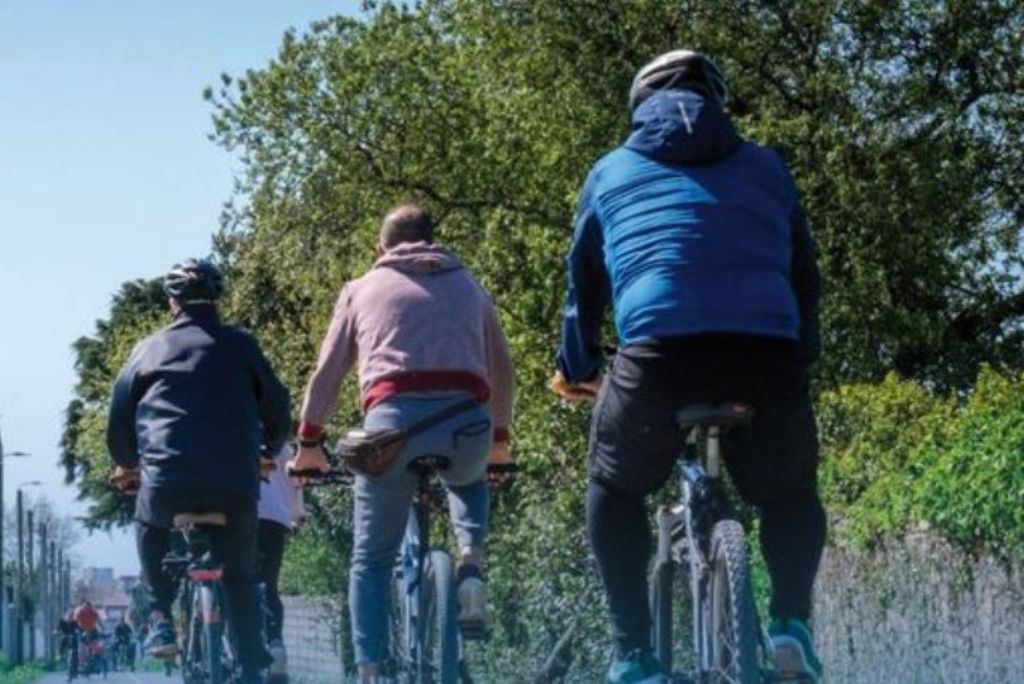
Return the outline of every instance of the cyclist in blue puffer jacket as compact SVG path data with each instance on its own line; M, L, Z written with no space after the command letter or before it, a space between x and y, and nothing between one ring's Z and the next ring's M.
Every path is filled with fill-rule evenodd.
M598 393L591 430L588 531L612 612L616 650L607 681L616 684L667 682L651 651L646 575L651 543L644 498L664 485L685 437L674 423L674 413L685 404L744 400L756 409L754 425L725 435L723 448L732 480L743 497L760 509L762 545L772 582L771 633L781 659L802 674L817 678L821 674L808 625L812 589L825 538L825 516L817 491L818 444L806 369L819 352L818 307L820 285L814 246L788 167L778 153L741 138L723 108L728 91L722 74L710 59L690 50L677 50L659 57L639 71L631 90L632 132L624 144L596 162L582 190L568 266L569 286L555 388L568 397ZM613 309L620 350L602 382L601 326L609 303Z

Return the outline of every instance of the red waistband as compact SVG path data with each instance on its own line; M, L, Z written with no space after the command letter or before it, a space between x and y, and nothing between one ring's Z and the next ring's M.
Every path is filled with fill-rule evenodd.
M408 371L376 381L368 390L363 398L363 408L364 412L385 400L397 394L411 392L442 392L457 391L466 392L481 402L486 402L490 396L490 389L488 383L478 375L464 371L439 370L435 371Z

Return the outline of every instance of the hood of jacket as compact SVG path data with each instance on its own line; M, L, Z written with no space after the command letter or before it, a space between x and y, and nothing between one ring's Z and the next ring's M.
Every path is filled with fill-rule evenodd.
M690 89L657 91L637 107L632 116L632 131L624 147L660 161L676 164L696 164L713 162L731 155L742 142L731 121L720 105Z
M420 241L411 243L402 243L390 249L375 262L374 268L388 267L405 273L427 275L464 268L462 262L449 250L441 246Z

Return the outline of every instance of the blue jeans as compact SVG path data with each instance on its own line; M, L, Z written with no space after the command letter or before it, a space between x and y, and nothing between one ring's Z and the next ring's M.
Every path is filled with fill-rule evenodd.
M492 439L492 423L488 409L482 404L414 437L406 444L394 465L380 476L357 476L355 485L354 542L349 591L352 631L357 664L380 662L384 654L391 594L389 586L409 514L416 483L415 477L406 466L417 457L428 455L445 456L451 459L451 466L440 474L447 488L449 509L459 548L483 546L488 527L489 495L485 475ZM366 429L404 428L467 397L464 393L435 393L398 394L372 408L363 422Z

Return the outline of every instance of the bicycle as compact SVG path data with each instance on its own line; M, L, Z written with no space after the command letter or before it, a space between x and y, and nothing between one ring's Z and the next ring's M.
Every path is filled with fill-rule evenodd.
M762 662L771 658L771 647L762 634L753 595L744 526L729 515L722 489L722 462L720 438L724 429L749 425L755 411L745 403L695 404L679 410L675 421L688 437L678 461L682 500L660 508L657 514L658 541L651 588L653 640L657 657L667 673L672 673L676 648L689 654L692 660L677 671L681 678L674 681L714 684L759 684L764 681L778 681L761 669ZM681 603L680 627L691 634L690 650L673 638L675 603ZM676 581L685 586L677 594Z
M114 643L112 650L111 664L114 671L122 670L135 672L135 646L134 642L117 639Z
M108 664L103 636L97 632L82 634L79 640L78 673L88 677L93 674L100 675L105 679L108 672Z
M186 554L179 555L172 551L163 561L163 570L177 579L179 588L180 624L184 627L179 633L183 634L180 657L184 684L224 684L231 669L224 656L224 588L222 582L225 566L212 555L212 536L216 529L227 524L226 514L215 513L182 513L173 517L173 527L183 534L187 549Z
M431 522L433 512L444 505L444 488L436 476L449 467L451 461L447 457L425 455L412 460L406 468L416 476L417 483L407 525L396 564L392 587L393 603L399 610L392 613L387 655L382 663L382 675L392 681L413 684L472 684L473 680L463 657L464 641L486 638L485 625L459 625L454 563L449 551L431 546ZM312 480L316 485L335 484L352 485L355 476L344 468L335 467L326 473L318 471L289 471L290 476ZM489 474L511 474L519 470L515 464L488 465Z
M78 676L79 672L79 631L75 629L65 636L66 641L64 644L67 673L67 681L70 682Z

